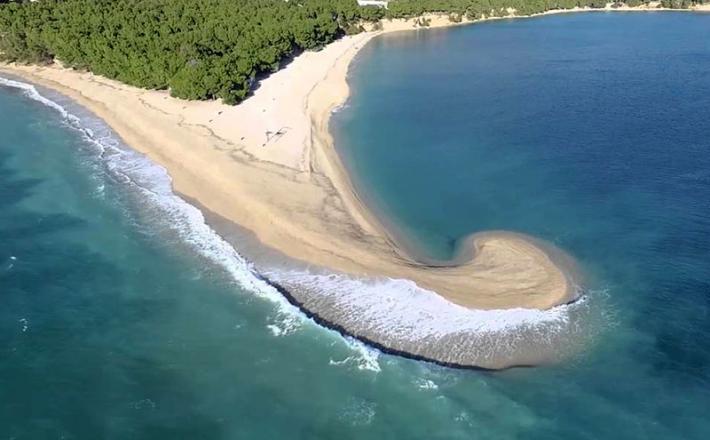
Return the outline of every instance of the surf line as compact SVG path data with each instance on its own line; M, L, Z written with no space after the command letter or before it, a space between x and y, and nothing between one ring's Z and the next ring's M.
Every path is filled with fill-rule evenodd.
M515 364L500 368L490 368L473 365L442 361L422 355L415 354L402 350L395 349L382 344L364 336L351 332L339 324L323 318L315 312L307 308L285 287L279 283L254 270L251 270L253 276L275 289L279 293L292 305L300 310L306 317L311 319L317 324L325 328L335 331L344 337L351 337L385 354L396 356L407 359L429 363L445 367L463 370L468 370L484 372L498 372L511 369L530 368L534 368L536 365L526 364Z

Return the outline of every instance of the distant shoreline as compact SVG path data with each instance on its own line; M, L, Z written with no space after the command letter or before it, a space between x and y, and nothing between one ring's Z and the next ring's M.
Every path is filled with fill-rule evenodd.
M534 240L519 234L496 231L474 234L469 241L470 260L457 266L433 267L420 263L401 249L371 210L361 202L335 150L329 128L330 114L348 98L347 71L354 57L365 44L379 34L412 29L412 22L401 20L385 23L384 32L371 32L341 39L318 52L305 52L285 68L264 80L251 98L236 107L213 102L189 102L169 97L166 92L142 90L90 74L56 67L0 66L0 70L55 90L75 100L103 119L131 146L166 168L172 177L174 190L198 201L205 208L254 233L261 243L299 261L359 277L385 277L411 280L451 302L472 309L549 309L575 300L577 293L577 274ZM470 365L499 369L517 362L488 360ZM455 25L443 15L431 16L431 28ZM587 9L542 12L534 16L587 11ZM660 9L618 9L612 11L640 10L655 11ZM303 306L315 315L320 311Z

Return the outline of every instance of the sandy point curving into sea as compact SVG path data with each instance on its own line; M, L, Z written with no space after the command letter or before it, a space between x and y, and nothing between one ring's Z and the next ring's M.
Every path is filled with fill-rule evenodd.
M3 65L0 70L68 95L106 121L128 144L168 169L175 189L211 211L253 232L260 242L302 262L357 276L379 276L410 280L456 304L473 309L550 308L576 299L576 280L566 258L524 235L496 231L476 234L467 239L463 254L468 257L453 264L427 264L406 253L360 200L336 153L328 128L330 114L348 98L347 71L356 53L381 30L344 38L317 52L304 53L283 69L261 82L254 95L238 106L227 106L217 102L190 102L172 98L164 91L145 91L94 75L53 66L43 67ZM385 31L412 29L411 21L385 22ZM448 19L437 15L430 26L449 25Z

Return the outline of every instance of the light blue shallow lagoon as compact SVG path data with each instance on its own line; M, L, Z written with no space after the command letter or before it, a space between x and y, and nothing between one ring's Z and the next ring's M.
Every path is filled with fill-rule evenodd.
M382 354L306 320L252 274L238 254L207 227L200 213L173 194L165 171L124 147L101 121L60 95L11 83L0 94L0 438L25 439L515 439L708 439L710 428L710 15L683 13L591 13L488 23L452 29L393 34L374 39L360 54L351 71L352 98L332 121L337 146L361 195L410 249L423 256L446 260L455 250L457 239L473 231L500 229L526 233L554 243L575 257L585 277L588 301L595 305L593 333L577 355L553 365L488 372L456 370Z

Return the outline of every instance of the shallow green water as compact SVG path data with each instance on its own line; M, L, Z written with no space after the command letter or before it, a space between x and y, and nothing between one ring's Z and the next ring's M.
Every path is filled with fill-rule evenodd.
M376 353L305 320L250 274L242 260L204 225L199 214L171 194L165 172L122 147L101 122L60 96L42 92L79 118L76 122L13 88L0 88L0 387L0 438L121 438L289 439L404 438L410 439L603 438L708 438L710 398L710 285L710 184L706 110L710 101L710 17L687 14L590 14L490 24L377 39L362 53L351 78L356 94L336 120L337 142L366 192L424 251L445 256L458 236L476 229L504 228L530 233L552 241L574 254L591 275L598 333L581 354L558 365L493 373L453 370ZM93 142L76 128L91 129Z

